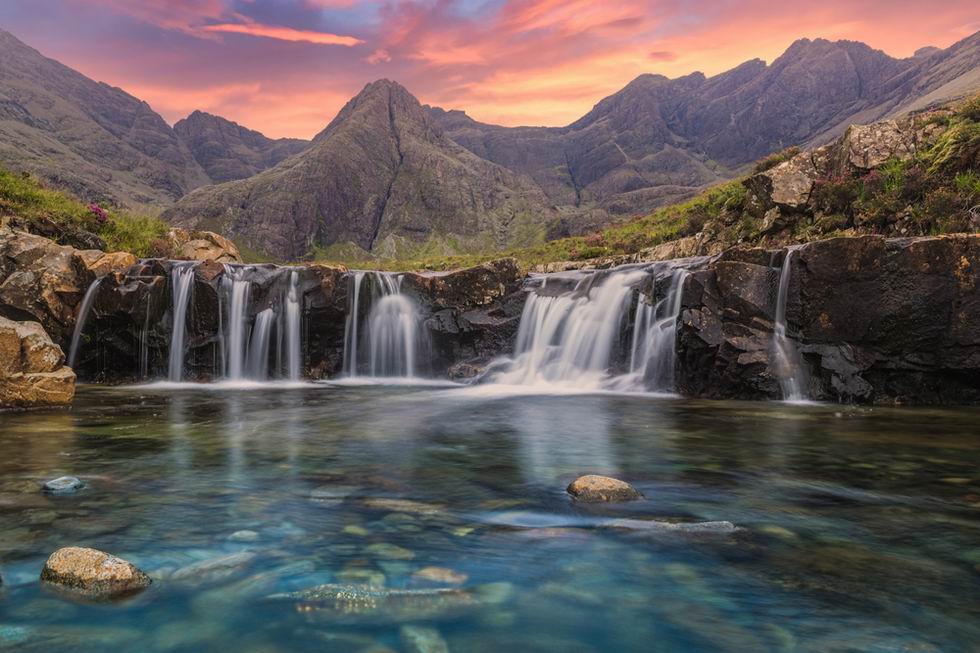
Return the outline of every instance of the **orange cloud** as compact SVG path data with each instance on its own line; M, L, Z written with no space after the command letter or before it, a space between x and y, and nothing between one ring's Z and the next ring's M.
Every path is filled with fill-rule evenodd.
M206 32L234 33L294 42L304 42L322 45L329 45L356 46L364 43L364 41L355 37L339 35L323 32L300 30L290 28L247 22L249 23L226 23L201 26L200 30Z

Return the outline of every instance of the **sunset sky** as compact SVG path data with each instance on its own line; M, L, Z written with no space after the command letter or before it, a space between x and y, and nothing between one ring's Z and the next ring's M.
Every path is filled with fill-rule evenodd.
M938 11L932 3L902 0L827 0L803 3L778 0L718 1L458 0L383 1L367 0L1 0L0 26L30 45L93 78L115 85L146 101L171 123L197 109L216 113L271 136L310 137L323 128L345 102L371 80L385 77L401 82L425 103L464 110L478 120L500 124L564 125L641 73L656 72L673 77L699 70L711 76L757 56L770 62L799 37L860 40L901 58L926 45L945 47L980 29L976 0L948 0Z

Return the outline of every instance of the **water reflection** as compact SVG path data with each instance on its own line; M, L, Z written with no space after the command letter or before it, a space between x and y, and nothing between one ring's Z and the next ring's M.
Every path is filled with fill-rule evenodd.
M465 578L462 587L481 596L479 610L462 616L419 620L436 629L452 650L715 651L969 650L980 637L975 596L980 596L980 481L975 436L976 410L897 410L693 401L609 395L486 397L428 387L303 386L218 392L82 388L74 411L2 415L0 445L0 650L157 651L212 650L354 650L401 647L399 620L337 623L319 612L276 608L267 597L334 581L403 589L445 585L424 578ZM85 606L46 595L36 581L47 554L68 543L94 546L130 557L159 579L149 594L125 606ZM562 491L572 476L588 472L615 475L638 484L648 500L617 506L576 506ZM643 527L654 520L730 520L742 529L734 535L667 534ZM39 492L39 482L64 472L79 475L89 486L75 497L48 497ZM173 581L181 568L231 557L242 564Z

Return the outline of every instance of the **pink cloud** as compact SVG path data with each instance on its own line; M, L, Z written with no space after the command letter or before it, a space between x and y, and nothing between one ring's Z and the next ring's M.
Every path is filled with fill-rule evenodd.
M356 46L364 43L364 41L355 37L339 35L323 32L304 30L248 22L246 23L227 23L207 25L200 27L201 31L213 33L231 33L276 39L286 41L311 43L321 45L329 45Z

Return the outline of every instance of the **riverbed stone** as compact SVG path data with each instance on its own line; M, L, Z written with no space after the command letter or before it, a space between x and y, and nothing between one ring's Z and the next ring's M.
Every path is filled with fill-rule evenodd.
M449 647L445 640L437 629L431 627L412 625L401 626L400 633L401 648L407 653L449 653Z
M72 476L62 476L45 482L43 486L44 491L49 494L59 495L72 494L82 489L86 485L79 479Z
M417 570L413 575L413 580L416 581L453 585L463 585L468 579L468 575L464 573L448 568L431 566Z
M113 598L136 593L148 587L152 582L148 575L127 561L96 549L80 547L67 547L58 550L49 557L41 573L41 581L98 598Z
M597 475L585 475L574 480L567 488L567 492L577 501L593 503L598 502L616 502L637 500L644 496L628 483L614 478Z
M236 553L214 557L191 564L175 571L169 579L173 581L192 584L201 584L222 581L239 573L253 563L258 556L252 552L243 551Z

